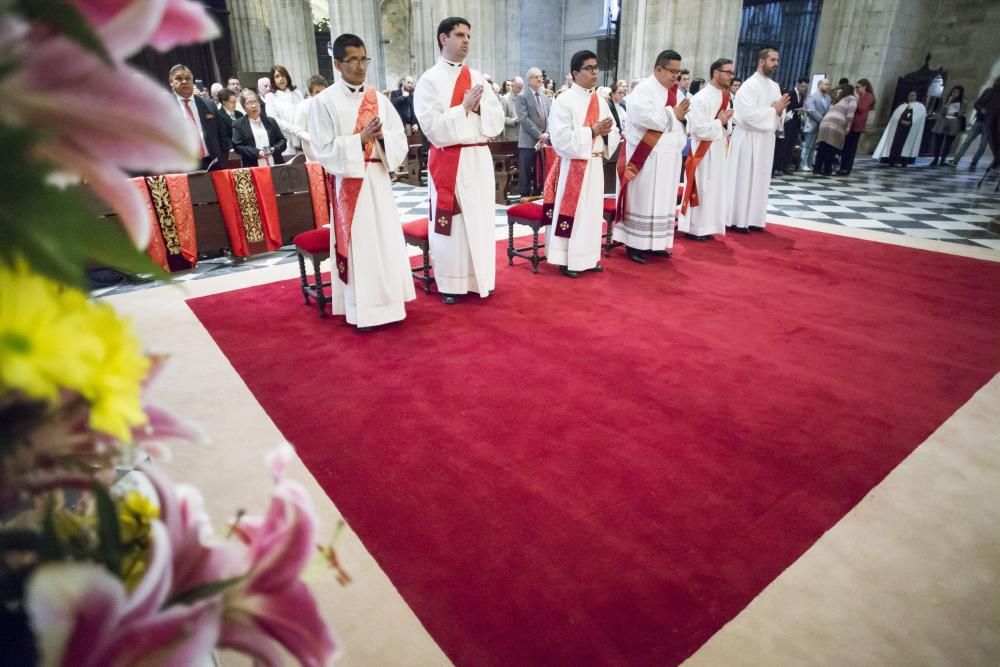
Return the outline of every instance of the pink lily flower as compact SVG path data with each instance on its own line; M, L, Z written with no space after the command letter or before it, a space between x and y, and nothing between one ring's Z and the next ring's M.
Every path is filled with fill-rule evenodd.
M319 667L326 664L334 654L335 644L320 614L314 597L299 577L314 550L315 520L311 505L303 488L292 481L278 481L270 507L262 523L241 519L238 524L247 530L237 531L248 543L250 550L248 579L227 592L220 645L248 653L266 665L282 665L282 660L274 642L281 645L304 666Z
M0 122L41 129L48 138L36 146L35 156L87 179L95 193L111 205L138 247L146 248L151 232L146 206L135 187L129 182L123 170L161 173L188 170L197 164L198 140L187 129L185 117L161 87L124 62L116 65L114 69L67 38L38 27L27 30L23 24L9 17L0 19L0 56L8 57L19 66L0 82ZM111 82L119 83L109 92Z
M159 51L167 51L175 46L209 41L218 37L221 31L202 5L192 0L70 0L97 31L113 58L124 58L138 51L148 43Z
M152 523L152 551L147 570L135 591L129 597L121 581L96 564L68 563L44 565L33 574L27 585L26 606L32 628L39 644L42 665L86 667L148 665L169 667L190 665L206 658L216 644L219 634L220 600L207 600L188 606L180 605L162 609L170 589L171 577L170 570L171 548L164 525L158 521Z

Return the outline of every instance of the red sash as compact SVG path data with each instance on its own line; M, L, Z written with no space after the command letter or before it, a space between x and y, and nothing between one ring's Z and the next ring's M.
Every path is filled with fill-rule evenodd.
M156 264L169 273L194 267L197 260L197 246L193 210L187 174L174 174L163 176L138 177L132 179L144 200L152 222L152 235L146 251Z
M625 157L627 145L623 145L619 153L618 162L616 166L620 184L620 189L616 209L615 220L622 220L627 212L627 191L629 182L636 177L662 135L662 132L654 130L647 130L644 134L641 141L632 154L627 163ZM678 88L676 84L669 88L665 107L676 107L677 90Z
M681 213L686 214L689 206L694 207L700 205L696 181L696 169L710 148L712 141L700 140L698 147L694 154L689 157L685 169L686 177L685 188L681 208ZM729 92L724 90L722 94L722 104L713 118L717 118L719 113L729 108ZM722 129L725 136L725 128Z
M571 159L562 198L560 204L560 214L552 231L555 236L567 238L571 236L583 181L590 158L585 159ZM555 196L562 160L556 155L546 181L543 196L543 214L546 220L551 221L553 217ZM599 105L596 93L591 93L589 103L582 126L589 127L599 120Z
M310 190L312 207L314 218L314 225L318 229L330 223L330 213L324 173L321 163L316 162L305 162Z
M213 183L229 238L232 251L235 256L244 256L277 250L282 244L276 198L270 167L255 167L211 172Z
M462 145L438 147L431 144L428 157L428 170L434 185L436 201L434 231L438 234L450 236L452 218L462 212L455 191L455 187ZM467 64L462 66L454 86L449 109L463 104L464 93L471 88L472 81L470 68Z
M364 182L364 178L340 178L340 189L337 188L335 176L328 175L330 193L333 197L333 225L335 244L336 267L340 279L345 285L348 281L348 254L355 211L359 196ZM370 121L378 116L378 106L377 93L374 86L368 85L365 89L364 97L359 108L353 134L359 134ZM373 141L363 146L366 170L370 160L373 149Z

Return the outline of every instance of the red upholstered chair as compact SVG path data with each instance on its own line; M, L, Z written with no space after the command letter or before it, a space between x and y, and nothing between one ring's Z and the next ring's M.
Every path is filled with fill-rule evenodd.
M519 257L531 261L533 273L538 273L538 264L546 257L539 255L539 249L544 248L544 243L539 243L539 229L549 225L551 221L543 219L543 207L540 203L530 202L515 205L507 208L508 229L509 233L507 253L509 265L513 265L513 257ZM522 224L532 229L532 243L530 246L514 247L514 224ZM532 254L524 254L530 250Z
M422 265L411 269L414 280L423 287L425 293L430 295L433 281L431 274L431 265L429 257L428 224L428 218L424 218L403 224L403 232L406 243L420 248L422 252Z
M605 256L610 256L612 250L615 246L623 244L613 241L614 220L616 215L617 199L613 196L608 196L604 198L603 209L603 217L605 221L605 228L603 248Z
M326 317L326 305L331 299L325 294L325 288L330 286L332 282L323 282L321 275L320 263L330 257L331 232L329 228L320 228L299 233L293 239L298 259L300 271L300 285L306 306L310 304L310 297L315 300L321 317ZM307 277L305 262L306 258L311 261L315 280L310 284Z

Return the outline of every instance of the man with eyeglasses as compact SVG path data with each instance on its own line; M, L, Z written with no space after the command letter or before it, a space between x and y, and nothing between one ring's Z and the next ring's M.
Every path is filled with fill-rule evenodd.
M619 178L620 186L613 238L626 246L627 257L636 263L645 264L649 255L664 257L670 256L674 238L674 221L676 209L676 195L681 175L682 155L687 139L683 123L688 113L689 101L682 98L677 82L681 71L681 55L672 50L664 50L656 57L652 75L641 81L630 94L625 134L626 147L619 157Z
M778 84L771 79L779 64L779 54L776 49L765 48L758 52L758 66L756 72L744 82L734 101L734 117L735 127L732 137L730 163L734 175L732 227L747 234L750 230L763 231L766 224L767 205L775 148L775 135L783 126L784 116L790 100L788 95L782 95Z
M692 97L687 126L692 140L691 153L686 164L686 180L678 228L691 240L710 241L714 234L723 234L730 218L732 201L728 157L730 127L733 112L730 106L729 87L734 74L733 60L721 58L711 63L709 84Z
M405 302L416 298L401 224L393 195L390 174L405 160L408 144L399 115L390 101L365 81L369 63L364 42L353 34L343 34L333 41L334 68L342 75L335 84L319 92L309 108L309 139L316 159L324 168L332 199L331 242L334 264L332 274L332 313L345 315L348 323L363 331L405 318Z
M587 49L573 54L570 67L573 84L566 92L557 97L551 108L549 126L551 143L558 157L558 173L554 167L545 185L543 213L551 222L547 231L546 252L548 263L557 265L565 276L576 279L581 271L604 271L599 263L603 221L604 178L603 161L614 152L619 142L619 134L607 103L594 89L597 83L599 70L597 55Z
M436 283L443 303L453 305L462 294L478 293L481 298L487 298L494 291L496 267L494 185L493 163L487 142L504 129L504 112L489 83L466 63L471 37L471 24L465 18L449 17L439 24L436 36L441 55L437 63L420 77L414 95L414 109L420 126L431 145L428 159L430 207L429 245Z

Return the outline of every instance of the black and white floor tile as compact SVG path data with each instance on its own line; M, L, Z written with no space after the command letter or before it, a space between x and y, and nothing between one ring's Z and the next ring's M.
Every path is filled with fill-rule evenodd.
M958 168L928 168L928 158L918 159L918 164L904 168L880 165L866 156L859 156L852 175L844 177L818 177L802 171L772 179L768 210L774 215L929 239L1000 250L1000 235L990 230L990 221L1000 219L1000 193L992 192L998 175L976 188L984 170L968 171L966 161ZM287 246L278 251L242 260L224 257L202 260L194 270L173 275L176 283L296 262L294 247ZM393 190L402 223L428 216L428 188L396 183ZM104 296L134 291L164 284L156 281L125 282L94 288L93 296ZM495 219L498 240L507 236L506 206L495 205ZM520 235L530 231L524 228L514 230Z
M1000 235L990 230L990 221L1000 219L1000 193L993 192L997 176L976 188L984 170L969 171L965 162L957 168L943 167L931 169L927 158L918 159L917 164L909 167L889 167L878 163L866 156L860 156L850 177L819 177L808 173L798 172L773 179L768 210L775 215L951 242L1000 250Z

